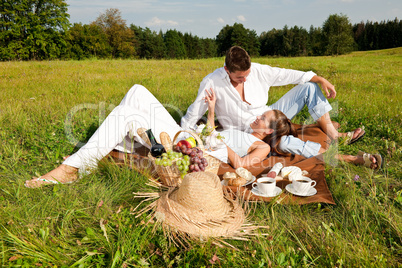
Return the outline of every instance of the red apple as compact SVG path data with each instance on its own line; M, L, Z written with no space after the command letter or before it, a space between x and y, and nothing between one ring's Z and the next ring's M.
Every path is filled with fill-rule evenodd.
M192 148L192 146L189 141L185 140L181 140L176 144L181 147L183 145L184 145L188 148Z

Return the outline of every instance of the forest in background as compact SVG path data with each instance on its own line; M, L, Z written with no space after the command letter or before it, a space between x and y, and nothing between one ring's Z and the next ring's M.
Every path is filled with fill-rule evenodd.
M128 26L122 17L120 10L112 8L108 9L90 24L70 23L66 1L53 0L43 1L5 1L0 8L0 61L25 60L33 60L72 59L77 60L93 58L152 59L197 59L223 56L228 48L234 45L242 46L253 56L310 56L339 55L346 54L352 51L360 51L393 48L402 46L402 21L398 19L378 22L362 22L352 25L348 17L342 14L331 14L320 28L311 26L309 30L297 26L265 31L258 35L255 30L245 28L240 22L224 26L215 38L201 38L190 33L182 33L174 29L158 32L132 24Z

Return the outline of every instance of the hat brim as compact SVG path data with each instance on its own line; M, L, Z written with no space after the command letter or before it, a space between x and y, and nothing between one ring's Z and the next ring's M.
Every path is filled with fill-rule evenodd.
M169 197L178 189L170 189L169 191L161 193L161 197L157 200L156 209L156 217L161 220L163 225L173 231L181 233L185 233L191 236L204 237L229 237L236 236L241 229L246 217L243 209L239 203L229 198L225 198L225 202L229 209L228 209L226 214L219 218L211 218L211 216L201 211L190 210Z

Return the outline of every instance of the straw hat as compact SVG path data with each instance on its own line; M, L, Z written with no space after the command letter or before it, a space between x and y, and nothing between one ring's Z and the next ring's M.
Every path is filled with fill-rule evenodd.
M245 215L243 210L239 203L232 199L225 198L220 180L218 176L209 172L195 172L185 176L181 184L178 188L171 188L166 192L162 193L157 201L155 212L155 217L169 227L174 231L184 232L193 236L211 237L224 236L232 236L240 230L245 220Z
M237 195L235 200L233 193L223 190L219 177L213 173L207 172L196 172L187 174L183 179L182 183L177 187L170 187L167 191L155 193L135 193L135 197L142 198L147 198L139 204L135 210L144 202L154 199L156 200L136 213L138 217L147 212L151 212L148 223L155 222L154 231L156 226L161 225L165 234L171 240L177 245L177 242L184 246L183 242L189 242L188 239L199 239L203 240L211 237L217 245L234 247L221 239L236 239L247 240L247 236L252 235L257 235L256 230L262 228L269 228L266 226L256 226L248 221L248 217L251 210L249 206L249 202L244 202L245 198ZM156 181L150 179L151 183Z

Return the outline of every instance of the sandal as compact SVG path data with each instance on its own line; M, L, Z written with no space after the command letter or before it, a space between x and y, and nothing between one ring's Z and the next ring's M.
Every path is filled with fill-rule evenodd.
M382 170L384 164L383 157L379 154L371 154L360 151L359 151L357 155L357 156L361 156L363 157L364 163L363 165L366 167L371 168L371 165L374 164L371 160L371 156L373 156L376 160L377 167L373 169L375 169L376 170L381 168Z
M64 182L60 182L56 180L47 179L40 177L42 176L29 180L29 182L42 182L44 183L39 183L34 184L37 186L31 186L26 182L28 182L27 180L24 184L25 187L30 188L38 188L44 185L55 184L66 184L74 182L72 181Z
M347 132L347 135L342 142L343 144L350 145L356 142L362 138L365 134L364 125L363 127L362 125L361 130L357 137L353 138L355 131L353 131Z

